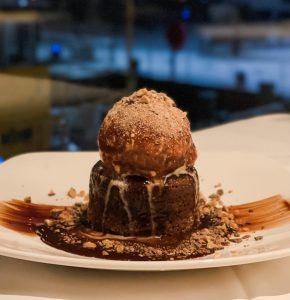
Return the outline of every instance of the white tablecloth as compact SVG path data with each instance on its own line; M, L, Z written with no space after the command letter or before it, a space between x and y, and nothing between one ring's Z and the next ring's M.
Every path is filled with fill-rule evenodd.
M61 299L150 299L167 300L179 298L183 300L190 299L247 299L262 296L273 296L284 295L283 299L290 299L290 257L266 262L239 266L186 271L164 272L125 272L82 269L42 264L12 259L0 256L0 295L4 300L6 295L15 295L34 296ZM232 123L193 133L194 140L200 152L205 151L237 151L262 153L267 155L281 164L290 172L290 114L275 114Z

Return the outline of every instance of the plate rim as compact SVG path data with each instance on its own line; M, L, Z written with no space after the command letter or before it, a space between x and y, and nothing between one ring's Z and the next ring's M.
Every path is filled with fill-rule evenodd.
M78 257L54 256L40 253L35 256L35 253L31 253L19 250L10 249L0 246L0 255L7 257L33 262L56 265L82 268L107 270L122 271L177 271L199 269L213 268L231 266L262 262L286 257L290 256L290 248L281 249L246 255L241 257L237 256L218 258L197 258L169 261L132 261L112 260L89 257L80 258Z

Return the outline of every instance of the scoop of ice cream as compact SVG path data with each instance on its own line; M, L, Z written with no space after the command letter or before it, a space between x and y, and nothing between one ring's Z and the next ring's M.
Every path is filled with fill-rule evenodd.
M154 90L140 89L131 95L123 98L114 105L105 118L101 126L99 134L99 145L101 158L105 166L112 169L119 174L144 176L149 178L156 177L161 177L184 165L193 165L197 156L195 147L192 140L190 129L190 125L185 113L176 107L173 100L163 93L158 93Z

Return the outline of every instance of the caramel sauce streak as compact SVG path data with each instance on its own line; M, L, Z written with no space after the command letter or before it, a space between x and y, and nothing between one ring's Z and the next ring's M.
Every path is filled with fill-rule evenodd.
M50 217L50 211L54 208L62 208L65 206L59 206L42 204L26 203L21 200L14 199L7 201L0 201L0 225L6 228L29 235L37 235L32 228L33 224L43 223L45 219Z
M233 214L236 223L239 225L240 229L248 229L249 231L253 231L267 228L267 229L283 225L284 224L290 223L290 206L288 200L284 199L281 195L274 195L274 196L264 199L253 202L243 204L239 205L233 205L228 207L230 212Z
M282 196L280 195L276 195L263 199L259 200L245 203L237 205L232 205L228 207L236 209L246 210L259 207L265 207L269 205L270 204L276 203L276 201L278 201L282 199Z

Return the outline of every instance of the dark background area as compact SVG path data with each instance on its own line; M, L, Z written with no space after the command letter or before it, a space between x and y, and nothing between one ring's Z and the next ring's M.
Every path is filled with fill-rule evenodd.
M146 87L165 92L174 99L180 108L187 111L193 131L252 116L289 111L290 95L290 1L282 0L235 0L229 1L193 0L161 0L157 1L133 0L58 0L0 0L0 161L17 154L31 151L54 150L97 150L96 139L99 126L105 114L117 100L139 88Z

